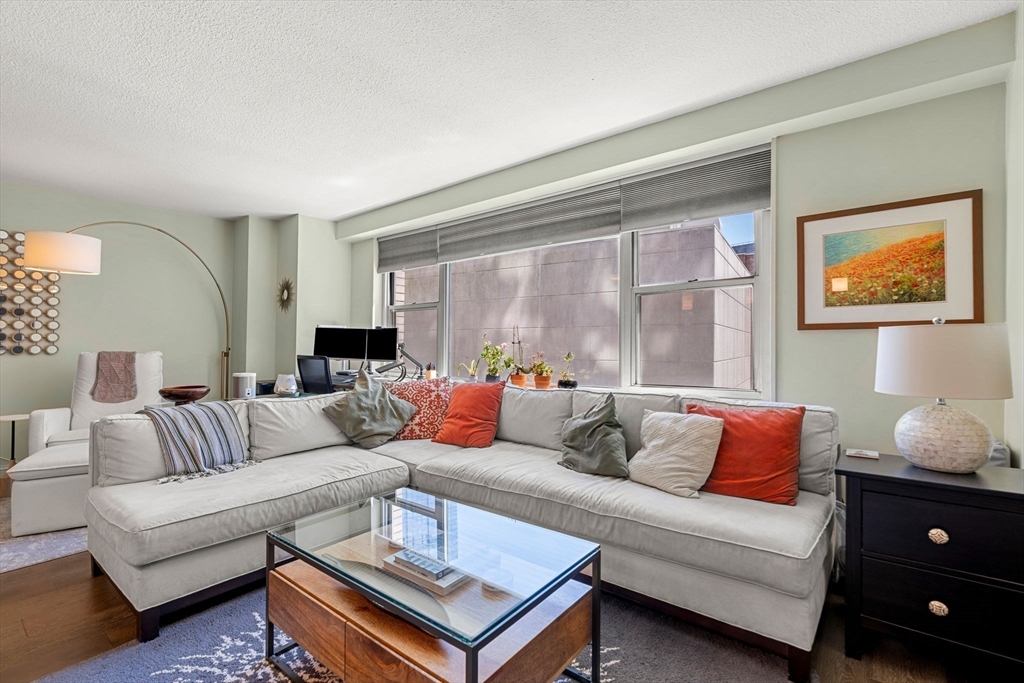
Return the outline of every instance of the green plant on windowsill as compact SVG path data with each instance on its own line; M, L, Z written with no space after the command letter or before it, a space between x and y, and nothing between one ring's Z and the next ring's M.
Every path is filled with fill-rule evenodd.
M513 361L512 357L506 354L504 350L508 348L508 343L502 343L498 345L493 345L487 338L487 334L483 335L484 343L483 349L481 353L481 357L487 365L487 372L488 378L496 378L500 376L501 372L513 366Z
M462 369L466 369L468 375L471 380L476 380L477 375L479 359L473 359L468 365L465 363L460 363L457 369L457 376L461 376Z

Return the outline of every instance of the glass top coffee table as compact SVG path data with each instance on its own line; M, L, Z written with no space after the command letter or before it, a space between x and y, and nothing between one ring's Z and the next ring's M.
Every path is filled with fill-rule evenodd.
M552 679L562 673L581 681L599 680L600 545L419 491L407 488L317 514L267 531L267 657L294 680L300 680L279 656L299 644L344 679L344 667L367 666L367 652L347 652L357 645L379 647L383 653L440 680L483 681L499 670L505 677L520 659L536 668L538 654L561 661L550 674ZM418 654L422 633L441 640L465 655L464 661ZM383 628L365 616L366 601L417 629ZM590 640L592 651L592 679L567 665ZM274 648L274 623L293 639L287 646ZM275 565L275 548L282 549L302 562ZM309 622L319 620L320 628L305 634ZM485 655L481 666L480 651L500 639ZM590 588L581 571L590 566ZM309 612L302 620L295 614ZM363 671L371 679L374 671Z

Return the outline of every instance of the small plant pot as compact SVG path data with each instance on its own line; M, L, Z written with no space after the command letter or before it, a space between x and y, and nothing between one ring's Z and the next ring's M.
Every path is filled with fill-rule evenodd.
M578 382L575 380L571 380L559 379L557 387L564 389L574 389L578 387Z
M549 375L534 375L534 384L537 389L549 389L550 387L552 377Z
M513 374L508 377L514 386L521 387L525 387L527 380L527 375L523 374Z
M487 374L486 377L486 382L498 382L500 379L500 375L495 375Z

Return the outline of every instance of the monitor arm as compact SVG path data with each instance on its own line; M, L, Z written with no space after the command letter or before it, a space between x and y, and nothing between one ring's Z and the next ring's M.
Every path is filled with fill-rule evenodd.
M404 342L400 342L397 346L401 356L414 364L417 368L417 372L414 379L424 379L425 376L423 364L406 352ZM404 365L404 361L396 360L396 361L380 367L375 370L376 373L383 373Z

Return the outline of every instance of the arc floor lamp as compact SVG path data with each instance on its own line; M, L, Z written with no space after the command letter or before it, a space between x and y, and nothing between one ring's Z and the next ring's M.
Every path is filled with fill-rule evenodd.
M101 240L91 236L76 234L89 228L107 225L122 225L140 227L157 232L175 241L189 251L203 266L215 284L222 304L224 318L225 346L221 356L220 389L222 398L227 399L230 383L230 316L222 288L207 263L193 248L168 231L151 225L129 221L101 221L74 228L65 232L55 231L25 232L25 269L68 274L97 275L101 273Z

